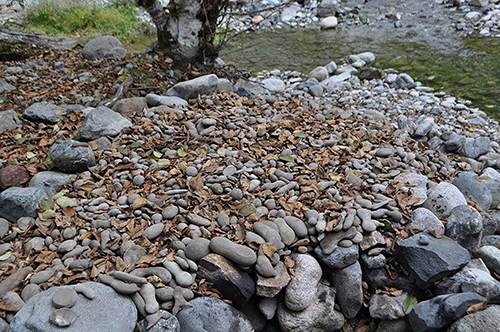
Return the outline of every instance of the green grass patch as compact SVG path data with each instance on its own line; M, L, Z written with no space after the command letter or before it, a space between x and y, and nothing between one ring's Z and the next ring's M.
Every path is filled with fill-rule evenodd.
M29 10L28 14L25 21L26 30L41 32L51 35L72 35L77 36L112 35L118 37L122 37L136 33L140 30L143 24L137 17L137 9L133 4L124 2L119 3L105 7L88 4L83 4L76 2L68 4L45 2Z

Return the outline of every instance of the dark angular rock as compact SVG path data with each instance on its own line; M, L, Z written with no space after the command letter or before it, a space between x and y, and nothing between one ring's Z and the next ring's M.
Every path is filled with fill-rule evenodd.
M206 279L209 283L213 283L214 287L218 289L224 296L226 298L230 300L238 307L244 306L247 302L255 293L255 283L249 274L222 256L217 254L208 254L199 262L198 276Z
M50 147L49 154L51 159L55 167L60 170L67 173L74 173L86 171L90 167L94 166L96 162L94 154L91 148L88 144L71 140L58 140Z
M385 294L375 294L370 301L369 308L370 316L373 318L383 320L393 320L401 318L405 316L404 308L403 303L407 299L408 295L405 293L399 296L392 296Z
M37 102L33 104L24 111L22 115L24 119L34 122L40 123L53 124L62 119L67 115L67 111L61 107L50 103Z
M45 172L40 172L34 175L29 184L30 187L37 187L41 188L45 190L48 196L52 196L58 192L63 186L71 182L74 177L74 175L57 172L51 171L43 171Z
M413 331L416 332L425 332L436 331L446 326L451 324L465 315L468 308L472 305L486 301L485 298L475 293L469 292L452 295L444 295L438 296L429 300L418 303L409 314L409 321Z
M9 110L1 112L0 113L0 133L1 133L6 130L15 128L22 122L17 118L17 113L13 110Z
M416 285L421 288L427 288L434 282L459 270L467 264L470 260L470 253L453 240L447 237L443 237L438 239L430 235L422 234L418 234L404 240L398 241L396 245L396 257L403 265L415 280Z
M461 155L465 156L469 158L476 159L482 155L488 153L491 147L490 139L487 137L480 137L475 139L467 138L465 142L459 151Z
M481 215L473 208L466 205L462 205L454 208L448 218L446 225L446 235L471 252L475 252L479 248L482 236L482 231L483 227Z
M357 315L362 306L363 302L362 275L362 271L359 262L357 262L332 274L332 280L337 292L337 296L342 312L347 319L352 319Z

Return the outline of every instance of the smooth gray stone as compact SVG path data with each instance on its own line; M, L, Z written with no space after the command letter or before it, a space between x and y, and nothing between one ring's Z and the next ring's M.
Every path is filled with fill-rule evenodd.
M250 266L256 263L257 259L256 253L251 249L245 246L234 243L227 238L219 237L214 237L210 243L210 247L212 251L221 255L233 261L242 266Z
M147 94L146 97L147 105L150 107L154 107L162 105L173 107L182 106L187 106L188 102L185 100L181 98L174 96L162 96L154 94Z
M86 43L82 51L83 57L89 60L104 59L119 59L125 57L127 52L120 41L116 38L111 36L100 36L93 39Z
M188 258L196 262L200 261L200 260L211 252L210 247L210 240L203 238L200 238L190 241L186 247L185 253Z
M82 141L89 141L97 139L103 136L117 136L120 132L129 130L132 126L132 122L118 113L104 106L99 106L88 113L77 134L76 139Z
M295 276L292 278L285 291L285 303L288 309L295 311L301 311L306 309L313 301L317 290L318 284L322 276L322 271L321 267L314 257L307 254L300 254L295 257L295 267L294 265Z
M29 186L32 187L39 187L45 190L48 196L52 196L58 192L63 186L71 182L74 176L75 175L51 171L44 171L42 172L36 173L30 181Z
M470 255L468 251L453 240L444 236L438 239L430 235L418 234L407 239L396 242L396 257L403 265L415 280L416 285L421 288L426 288L434 282L459 270L467 264L470 260ZM422 237L426 239L422 243Z
M17 113L13 110L6 110L8 111L4 111L0 112L0 133L8 129L13 129L17 127L21 122L17 117Z
M277 78L267 78L262 81L262 87L272 92L280 92L284 91L285 87L285 84L281 79Z
M459 151L460 154L469 158L476 159L481 156L489 152L491 147L491 143L489 137L480 137L475 139L471 138L466 138L465 142Z
M200 297L188 302L189 306L185 306L177 315L181 328L181 332L253 332L254 330L251 323L244 314L237 310L233 307L218 299L205 297Z
M8 220L11 222L15 222L22 217L37 217L37 210L42 200L49 198L45 190L38 188L25 188L11 187L0 193L0 217Z
M67 288L72 289L72 286L64 286L54 287L48 290L33 296L21 310L15 316L9 327L8 332L56 331L77 332L99 331L114 332L133 332L137 321L137 310L134 304L130 298L116 293L112 288L99 283L90 282L84 284L95 291L97 295L93 300L89 300L79 295L77 302L71 309L80 316L69 327L61 328L57 327L50 323L49 317L54 310L51 303L53 294L59 290Z
M403 73L398 75L394 83L393 82L393 87L397 89L410 89L414 87L415 83L412 77L405 73Z
M202 76L194 79L182 82L176 84L166 92L168 96L176 96L186 100L190 99L195 98L199 95L205 94L209 94L215 91L217 87L218 81L218 77L213 74Z

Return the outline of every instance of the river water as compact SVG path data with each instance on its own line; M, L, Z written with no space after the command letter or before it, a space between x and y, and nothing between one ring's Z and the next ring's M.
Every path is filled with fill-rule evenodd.
M475 106L498 118L500 114L500 38L490 37L485 38L474 35L464 37L451 26L464 13L454 12L441 5L436 5L433 0L371 0L359 11L369 23L353 26L347 26L340 23L336 29L324 31L316 29L263 32L252 32L234 38L223 51L221 56L225 61L256 72L277 68L283 70L297 70L306 74L318 65L325 65L332 60L341 61L346 55L369 51L378 55L374 66L385 69L392 68L407 73L424 84L462 98L472 100ZM402 28L395 28L393 18L386 14L396 12L402 13ZM357 0L350 3L364 2Z

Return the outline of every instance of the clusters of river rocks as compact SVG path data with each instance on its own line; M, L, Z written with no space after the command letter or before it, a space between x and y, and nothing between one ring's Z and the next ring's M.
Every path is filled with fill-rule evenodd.
M176 84L163 95L126 98L109 107L89 108L38 102L26 109L19 120L15 111L0 111L0 131L9 136L29 122L61 127L78 113L83 119L76 132L53 137L48 156L54 169L31 176L22 167L2 161L0 203L0 296L7 311L0 321L0 331L133 331L138 321L140 331L321 331L360 330L364 324L377 331L497 331L500 327L500 212L500 153L498 123L466 103L421 85L406 74L371 67L376 57L367 52L348 56L342 66L332 62L314 69L306 78L297 72L276 70L250 80L229 81L212 74ZM39 253L36 259L19 259L23 251ZM78 276L77 283L63 284L68 276Z
M469 33L476 31L482 36L493 36L500 37L500 1L496 0L438 0L437 2L452 6L465 13L463 18L460 19L456 24L456 30L463 31Z

